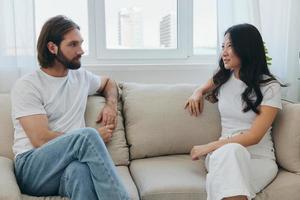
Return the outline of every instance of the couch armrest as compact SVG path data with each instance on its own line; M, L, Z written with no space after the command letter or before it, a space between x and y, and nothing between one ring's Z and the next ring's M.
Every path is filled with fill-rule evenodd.
M0 200L21 200L21 193L15 178L13 165L13 161L10 159L3 157L0 156Z

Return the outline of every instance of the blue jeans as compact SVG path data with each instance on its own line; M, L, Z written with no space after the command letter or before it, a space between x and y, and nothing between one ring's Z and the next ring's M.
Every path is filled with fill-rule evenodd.
M65 134L50 141L39 148L33 149L17 156L15 163L15 170L17 181L22 192L34 196L53 196L58 195L68 197L73 200L127 200L129 197L117 174L116 170L103 141L97 130L90 128L82 128Z

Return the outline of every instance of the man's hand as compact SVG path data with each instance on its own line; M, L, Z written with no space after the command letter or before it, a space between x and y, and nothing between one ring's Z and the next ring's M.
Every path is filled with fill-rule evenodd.
M116 128L117 124L117 117L118 113L117 108L118 96L119 96L118 92L118 88L116 82L111 79L107 77L102 77L101 80L101 85L98 91L100 93L104 96L106 100L106 104L100 113L97 118L97 123L102 123L104 126L109 125L113 125L112 131Z
M109 103L108 101L98 116L96 123L101 123L105 126L108 125L112 125L112 130L114 130L116 128L117 124L117 105L114 103Z
M114 130L114 126L112 125L108 125L100 127L97 129L104 142L107 143L111 140L113 131Z

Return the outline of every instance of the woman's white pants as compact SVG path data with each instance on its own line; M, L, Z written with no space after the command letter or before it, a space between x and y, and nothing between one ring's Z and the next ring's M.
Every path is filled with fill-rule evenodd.
M247 196L249 200L255 197L256 193L260 191L275 178L278 168L275 161L269 158L251 155L245 147L236 143L229 143L219 148L213 152L207 155L205 162L208 173L207 175L206 182L207 200L220 200L226 197L229 197L241 195Z

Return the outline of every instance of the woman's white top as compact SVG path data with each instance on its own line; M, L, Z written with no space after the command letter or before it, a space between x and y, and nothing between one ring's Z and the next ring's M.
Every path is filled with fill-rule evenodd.
M257 115L256 113L251 110L247 112L243 112L243 108L245 107L246 103L243 102L241 95L247 86L244 82L236 78L232 72L230 79L223 85L220 88L218 96L218 107L220 112L222 129L221 138L226 138L250 129ZM261 106L269 106L281 109L282 108L281 99L281 87L279 83L275 81L271 81L273 82L262 84L261 89L263 97L261 104ZM271 130L271 126L258 144L247 147L247 148L251 154L268 157L274 159L275 159L273 144L272 139L270 134Z

